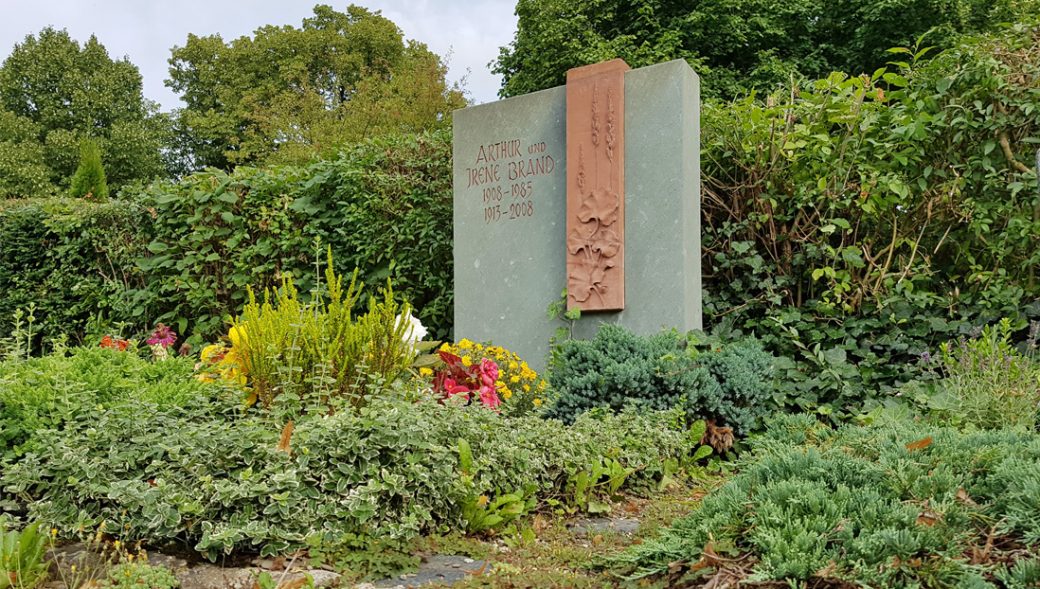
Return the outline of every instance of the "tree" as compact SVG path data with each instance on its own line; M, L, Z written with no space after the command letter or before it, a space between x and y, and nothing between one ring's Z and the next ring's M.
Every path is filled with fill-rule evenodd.
M675 58L687 59L701 75L704 96L732 97L753 90L772 90L795 79L826 77L830 72L871 73L892 58L885 51L892 46L911 46L916 38L932 29L927 44L946 48L958 33L981 31L1037 8L1036 0L768 0L705 0L693 3L676 0L518 0L518 29L511 45L502 48L492 70L504 76L501 96L513 96L563 84L567 69L620 56L635 68Z
M141 77L137 68L125 58L112 60L103 45L93 36L81 46L64 31L47 27L37 35L28 35L0 65L0 110L32 126L32 137L24 137L24 149L43 153L48 183L63 187L67 186L79 160L80 143L87 138L95 140L101 152L109 163L109 180L117 187L135 180L144 180L167 175L162 151L169 133L168 118L158 113L157 104L144 100Z
M186 45L173 49L168 86L180 94L186 106L179 114L177 125L184 157L196 168L211 166L226 169L238 164L286 163L310 160L344 143L389 131L420 131L445 125L452 110L465 105L461 92L445 82L446 68L442 60L420 43L405 41L399 28L383 16L356 6L349 6L344 14L319 4L301 26L265 26L248 35L226 43L219 35L201 37L189 35Z
M108 189L105 172L102 164L100 151L96 142L90 139L82 141L79 165L71 180L70 195L75 198L90 198L96 200L104 200L108 198Z
M37 127L31 120L0 109L0 199L49 194L56 189L50 181L51 171L47 164L43 146L37 141L38 131Z

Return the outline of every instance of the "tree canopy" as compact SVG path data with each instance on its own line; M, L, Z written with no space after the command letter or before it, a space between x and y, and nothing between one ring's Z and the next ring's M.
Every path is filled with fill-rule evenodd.
M186 106L179 114L178 127L187 158L196 169L207 166L226 168L241 164L302 162L320 155L341 144L391 130L418 131L443 125L451 111L465 104L461 91L445 82L446 65L422 44L404 39L399 27L379 14L353 5L342 13L320 4L300 26L264 26L253 33L226 43L219 35L189 36L185 46L173 48L167 85L180 94Z
M511 45L502 48L492 70L504 76L501 96L515 96L564 83L567 69L621 56L634 68L677 58L687 59L701 75L705 96L733 97L754 90L771 90L796 78L824 78L834 70L853 74L870 73L890 60L887 48L912 45L915 39L930 31L927 44L945 48L958 33L981 31L1036 9L1035 0L703 0L691 3L680 0L517 0L518 29Z
M168 127L165 117L158 113L157 106L143 98L140 70L125 58L113 60L100 42L93 36L82 46L64 30L46 28L36 35L29 34L0 65L0 196L32 196L67 187L80 159L80 144L86 139L96 141L107 164L110 183L117 187L135 180L153 178L166 174L162 152Z

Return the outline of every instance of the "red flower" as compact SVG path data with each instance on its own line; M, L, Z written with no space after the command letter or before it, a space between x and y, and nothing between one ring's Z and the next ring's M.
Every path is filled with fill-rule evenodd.
M110 335L106 335L101 340L99 346L105 349L113 349L119 351L127 351L129 344L129 340L114 338Z
M472 403L475 392L481 403L488 408L495 409L500 405L501 401L495 389L495 385L499 372L497 364L492 360L485 358L477 365L466 366L460 357L447 351L439 351L438 353L445 366L436 373L433 384L434 391L446 399L456 395L463 395L468 403Z

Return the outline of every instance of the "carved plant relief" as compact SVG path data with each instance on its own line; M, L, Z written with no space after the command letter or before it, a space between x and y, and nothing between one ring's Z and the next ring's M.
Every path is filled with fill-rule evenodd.
M587 310L621 310L624 304L623 249L623 163L620 156L623 152L623 138L619 123L623 118L623 105L618 95L623 93L623 76L627 66L621 63L608 70L575 81L583 87L576 87L574 94L568 94L568 142L574 141L576 145L569 145L569 154L573 157L576 146L576 165L569 185L567 250L568 256L568 306Z

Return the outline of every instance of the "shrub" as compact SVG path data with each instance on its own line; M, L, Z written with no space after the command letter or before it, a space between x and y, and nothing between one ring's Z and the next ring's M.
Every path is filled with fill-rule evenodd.
M1000 317L1009 316L1016 331L1036 316L1038 251L1032 238L1038 230L1034 204L1038 181L1030 165L1040 133L1040 111L1035 106L1040 63L1040 26L1020 23L988 36L960 39L951 49L926 62L916 49L899 50L901 63L870 76L835 75L758 100L706 104L702 113L705 322L721 334L754 333L775 355L792 360L779 367L791 385L793 410L821 411L843 420L881 402L921 374L918 355Z
M993 431L966 433L950 427L932 426L901 419L888 419L869 427L847 427L834 431L805 416L776 417L763 437L754 440L755 452L739 466L739 473L706 498L698 510L676 521L669 530L613 561L633 576L668 575L673 584L717 574L733 579L782 580L792 583L848 583L875 586L964 586L982 581L982 575L1006 575L1005 560L1020 558L1040 544L1040 521L1036 516L1040 482L1040 439L1035 432ZM993 549L993 545L1010 546L1023 542L1026 549Z
M221 389L211 384L202 383L192 378L193 364L192 359L176 357L164 362L151 362L131 353L99 348L74 348L69 355L57 354L21 361L0 361L0 457L14 457L38 449L38 434L48 429L60 429L79 419L84 412L91 413L113 405L144 403L161 409L188 406L199 400L219 395Z
M83 342L90 323L119 322L130 332L144 329L152 323L159 308L157 298L143 288L147 280L134 261L146 252L151 216L142 208L126 202L93 203L80 200L59 198L53 199L0 201L0 300L0 339L9 335L14 311L35 305L35 349L67 335L73 343Z
M443 340L450 332L452 309L452 218L450 134L439 132L430 134L388 136L347 148L336 158L307 166L260 169L241 167L231 174L215 171L200 172L175 183L157 183L131 197L156 215L148 255L140 261L151 279L147 290L165 303L164 313L155 319L167 323L196 344L221 333L227 314L238 314L247 302L247 285L258 286L258 291L279 286L284 278L292 277L301 292L311 293L320 274L314 271L315 239L330 247L342 266L360 269L361 280L374 285L390 278L401 297L411 302L435 337Z
M699 349L678 332L667 331L649 337L639 336L620 326L605 323L592 341L566 340L553 349L549 380L558 397L549 411L550 415L570 421L583 412L596 407L618 410L629 405L656 410L683 407L691 417L709 419L745 434L754 429L760 419L770 411L774 387L771 372L772 358L753 339L727 344L715 344Z
M692 450L689 438L677 427L675 414L630 414L581 418L572 426L535 417L505 418L487 409L444 406L430 399L417 403L378 397L357 411L301 418L288 443L280 444L281 424L257 414L235 416L216 403L201 401L184 408L161 408L153 403L122 404L102 411L87 409L62 429L41 430L39 450L2 469L0 488L24 503L32 517L56 526L64 534L106 523L105 530L119 530L124 541L143 540L157 544L179 539L212 558L236 550L258 550L264 554L280 554L322 538L358 537L358 543L397 542L422 532L465 529L461 506L472 491L492 498L532 487L540 498L565 497L569 479L608 458L632 473L623 480L625 489L648 490L666 473L666 463L680 460ZM474 478L464 485L457 452L462 439L471 446Z
M265 292L264 304L259 304L250 289L249 300L240 317L232 322L231 349L239 369L251 391L251 398L268 409L277 401L294 413L311 408L315 403L321 410L328 411L344 403L356 406L365 404L367 397L398 378L410 366L416 355L409 331L412 326L402 318L411 316L408 304L400 305L395 301L389 282L381 299L370 298L368 312L354 317L353 310L359 296L356 271L345 288L343 278L335 273L329 252L325 287L327 295L318 291L307 304L302 302L291 278L286 278L280 290Z

